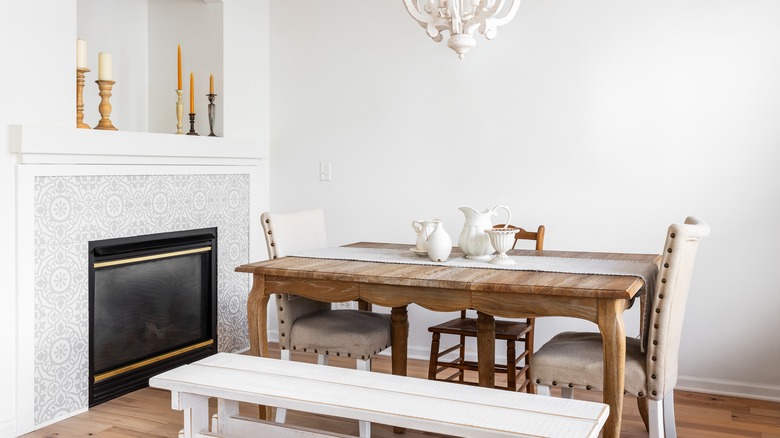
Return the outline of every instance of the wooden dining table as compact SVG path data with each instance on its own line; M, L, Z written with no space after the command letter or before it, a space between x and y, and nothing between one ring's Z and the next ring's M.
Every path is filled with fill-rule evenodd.
M495 345L495 316L508 318L558 316L584 319L596 323L604 341L604 403L610 406L610 415L603 430L604 437L619 437L623 402L626 345L623 313L631 304L644 283L640 277L625 275L607 275L452 267L445 265L423 265L309 258L296 256L246 264L238 267L235 271L253 274L253 284L248 298L247 311L251 354L268 357L267 308L270 296L276 293L289 293L325 302L343 302L359 300L376 305L391 308L392 334L392 374L407 375L408 306L414 304L433 311L446 312L475 309L478 316L477 348L479 367L479 385L494 387ZM569 251L548 251L512 250L509 255L622 260L659 264L660 255ZM407 249L409 245L362 242L349 247Z

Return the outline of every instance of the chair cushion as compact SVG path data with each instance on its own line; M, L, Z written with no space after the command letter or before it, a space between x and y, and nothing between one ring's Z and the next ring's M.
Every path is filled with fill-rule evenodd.
M530 375L533 382L548 386L564 386L583 387L590 389L603 390L603 347L601 334L596 333L564 332L557 335L539 349L531 358ZM647 394L646 357L641 351L641 341L633 338L626 338L625 392L637 396L643 396Z
M390 315L356 310L324 310L295 320L290 331L290 344L292 350L312 352L323 354L342 356L365 360L370 358L391 345L391 326Z

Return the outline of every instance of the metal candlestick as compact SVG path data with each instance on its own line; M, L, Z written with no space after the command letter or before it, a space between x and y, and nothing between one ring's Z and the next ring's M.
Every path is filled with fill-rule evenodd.
M84 113L83 90L85 83L85 73L91 70L87 68L77 68L77 90L76 95L77 105L77 115L76 120L77 128L87 129L91 129L89 125L85 124L83 121L84 117Z
M176 134L185 134L182 130L183 104L183 90L178 89L174 91L176 91L177 95L176 109L177 125L176 124L177 129Z
M196 114L194 113L189 113L190 128L189 132L185 135L200 135L195 131L194 127L195 123L195 118Z
M94 129L103 130L118 130L113 125L109 117L112 111L112 107L109 99L112 95L111 90L116 81L110 80L97 80L96 82L99 87L101 99L101 103L99 105L99 111L101 115L101 119L98 124Z
M207 136L218 136L214 133L215 111L215 107L214 100L217 94L209 93L207 96L209 101L208 108L208 117L210 130L210 134Z

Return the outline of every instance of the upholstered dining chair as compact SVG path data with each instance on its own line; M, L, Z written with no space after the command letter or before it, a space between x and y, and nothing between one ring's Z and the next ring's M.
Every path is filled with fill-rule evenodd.
M710 227L700 219L692 216L687 218L684 224L673 224L669 227L650 309L650 320L646 335L647 347L643 353L641 340L633 338L626 338L625 392L638 397L640 410L651 437L676 437L673 398L673 391L678 375L678 355L684 314L699 240L709 235ZM603 350L602 339L599 333L564 332L555 336L535 353L531 361L531 377L537 385L539 394L550 395L550 386L560 386L564 397L572 398L574 387L589 389L603 390Z
M428 328L432 335L428 379L448 381L464 384L471 384L465 380L465 371L478 371L478 362L465 360L466 338L477 338L477 318L467 317L467 312L462 310L459 317ZM507 390L534 392L528 373L530 360L533 353L533 343L535 319L530 318L523 320L495 320L495 339L506 341L507 351L507 364L495 364L495 372L507 375ZM534 241L536 250L543 250L545 229L542 224L534 233L513 225L499 224L493 228L509 228L516 229L515 240L512 249L522 240ZM458 343L448 348L440 348L441 334L454 335L459 337ZM439 374L449 369L457 370L448 376L439 377ZM459 355L451 360L442 357L456 351ZM523 342L524 348L518 354L516 350L516 342ZM522 376L522 380L518 386L518 381Z
M281 293L276 295L276 302L279 332L279 341L282 360L291 360L291 351L305 352L318 354L318 364L326 365L329 355L356 359L358 369L370 371L372 357L391 345L391 321L389 315L359 310L344 309L332 310L331 303L317 301L295 295ZM263 213L261 219L267 245L269 258L273 259L293 254L327 247L326 230L323 209L314 209L287 213ZM360 421L360 437L370 438L370 422ZM277 409L276 421L284 423L286 410Z

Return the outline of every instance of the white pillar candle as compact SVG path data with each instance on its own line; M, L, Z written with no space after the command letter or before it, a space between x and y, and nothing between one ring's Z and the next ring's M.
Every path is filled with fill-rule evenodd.
M98 55L98 80L112 80L112 58L110 53L100 52Z
M76 64L77 68L82 69L87 69L87 42L81 39L77 39L77 45L76 49L77 53L77 60Z

